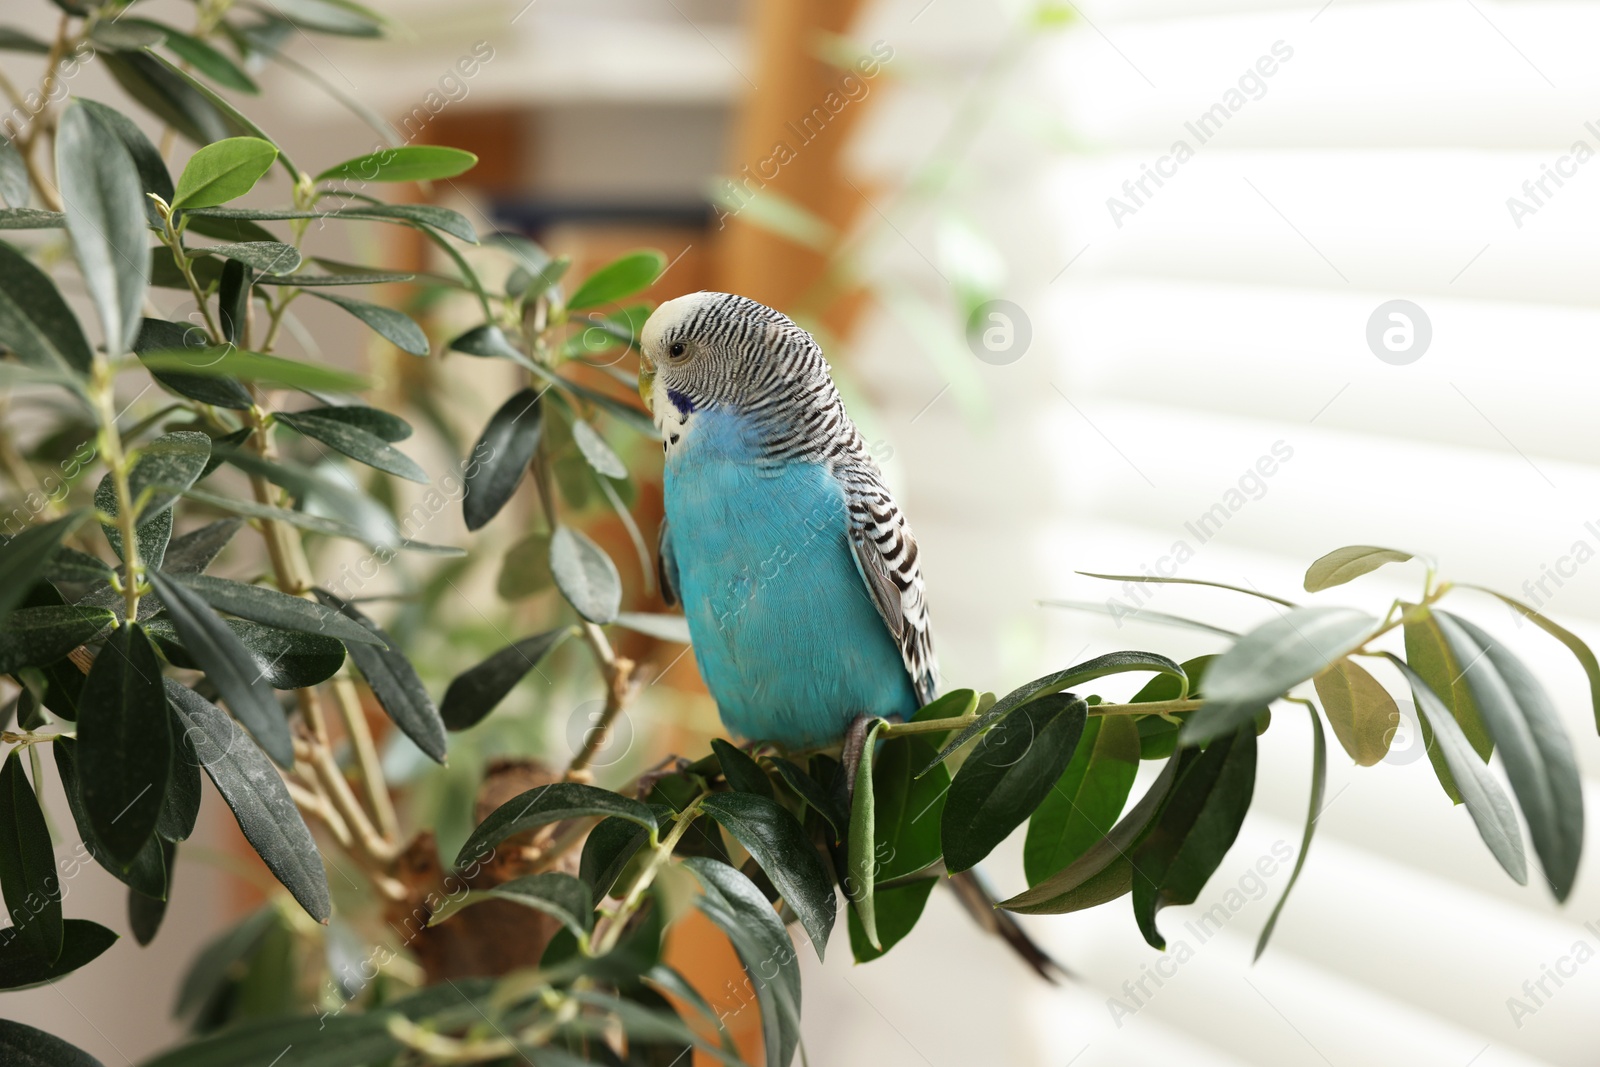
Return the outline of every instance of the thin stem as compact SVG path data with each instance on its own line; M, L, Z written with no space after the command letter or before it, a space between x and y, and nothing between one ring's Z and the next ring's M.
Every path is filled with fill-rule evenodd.
M604 633L597 625L586 620L581 625L586 642L594 652L607 686L605 704L596 727L587 732L582 746L569 765L565 775L568 780L586 780L590 778L588 767L594 756L609 737L610 730L616 718L622 711L631 693L635 665L632 660L615 653Z
M122 543L123 569L123 593L126 619L130 622L137 618L143 570L139 555L136 515L129 482L129 468L117 427L113 384L114 376L109 359L100 355L95 361L91 377L91 398L96 409L98 448L109 469L118 509L116 521Z
M361 770L362 782L379 831L388 842L397 842L400 835L398 820L381 767L381 761L353 682L346 676L341 675L332 680L333 694Z
M629 919L639 906L647 889L660 870L669 862L676 846L694 822L699 812L701 800L705 794L700 795L675 816L675 823L668 835L653 847L650 861L641 872L622 901L609 916L604 929L597 931L591 942L590 955L601 956L614 947Z

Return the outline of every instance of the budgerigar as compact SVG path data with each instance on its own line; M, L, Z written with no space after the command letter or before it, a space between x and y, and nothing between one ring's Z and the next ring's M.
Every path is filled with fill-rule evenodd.
M799 747L837 742L863 716L908 718L935 693L935 667L916 541L842 402L819 346L809 334L780 313L743 296L702 292L664 302L641 331L641 391L662 434L666 455L660 565L662 589L683 604L698 666L726 727L739 736Z

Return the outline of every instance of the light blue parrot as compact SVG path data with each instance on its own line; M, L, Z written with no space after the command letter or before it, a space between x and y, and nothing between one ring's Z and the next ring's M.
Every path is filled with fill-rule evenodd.
M642 328L640 389L662 434L665 451L664 506L659 555L662 587L670 600L681 601L702 675L727 729L747 739L771 740L791 748L837 743L861 717L909 718L935 695L935 668L916 542L833 385L823 353L809 334L783 315L748 298L705 291L664 302Z

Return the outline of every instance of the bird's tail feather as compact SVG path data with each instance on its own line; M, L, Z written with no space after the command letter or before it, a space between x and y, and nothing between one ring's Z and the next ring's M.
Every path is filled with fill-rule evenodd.
M995 908L996 900L975 870L968 870L950 876L945 881L977 924L986 931L1002 939L1032 969L1046 980L1054 983L1071 976L1070 972L1030 938L1011 914Z

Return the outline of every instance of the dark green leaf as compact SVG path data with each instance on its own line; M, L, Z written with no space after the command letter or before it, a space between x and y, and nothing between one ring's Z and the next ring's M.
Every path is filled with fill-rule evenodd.
M263 177L277 159L278 151L275 145L256 137L229 137L204 145L190 158L177 182L173 209L215 207L244 195Z
M454 678L446 691L440 706L440 715L448 730L464 730L476 725L494 709L529 672L536 668L541 659L573 632L569 626L524 638L498 651L482 662Z
M1207 673L1206 704L1187 719L1179 735L1183 744L1198 744L1232 733L1244 722L1254 718L1267 705L1363 644L1377 627L1378 619L1349 607L1318 607L1294 608L1243 635L1236 644L1211 664Z
M857 963L865 963L878 958L887 952L910 932L920 917L928 898L939 879L934 876L879 889L875 893L876 933L881 945L875 946L868 937L859 915L853 909L847 917L853 957Z
M1032 681L1003 697L942 748L935 762L942 762L972 739L1030 700L1097 678L1118 673L1137 671L1171 675L1184 683L1181 689L1186 689L1187 681L1181 666L1160 654L1132 651L1122 651L1107 654ZM930 764L918 772L919 777L927 774L934 764Z
M55 866L51 836L35 792L24 771L22 749L14 747L0 768L0 884L11 919L11 934L26 951L39 956L45 964L55 963L63 948L62 890Z
M485 899L501 899L531 907L551 916L578 935L587 934L593 923L594 900L589 886L574 876L560 872L547 872L508 881L487 890L476 890L448 902L431 916L429 926L445 921L463 907Z
M607 896L629 861L649 840L649 831L632 821L619 817L613 816L601 820L590 832L584 843L580 860L579 877L594 888L594 894L598 899Z
M243 524L240 519L220 519L173 540L168 549L162 569L170 576L192 574L199 574L205 571L236 534Z
M83 802L77 767L76 740L69 738L59 738L51 744L56 765L73 819L85 849L94 860L120 881L148 896L160 897L165 895L166 875L161 842L153 835L140 850L133 862L123 867L100 842Z
M207 942L191 962L180 984L173 1014L174 1018L184 1018L193 1014L216 996L232 974L240 973L268 934L281 920L275 905L270 903L257 909Z
M236 380L207 373L187 373L177 370L165 370L145 364L159 383L179 395L217 406L237 410L249 410L253 403L250 394ZM197 353L191 357L198 363L205 364L211 360L203 353L209 348L204 332L198 328L146 317L134 342L134 349L143 362L149 354L158 354L162 357L158 362L172 366L171 350L191 349Z
M50 51L50 44L24 31L11 26L0 26L0 50L45 55Z
M263 586L251 585L200 574L175 574L166 569L166 577L185 585L216 609L278 629L326 636L342 642L381 646L383 641L366 627L349 619L334 609L318 602L288 595Z
M171 776L157 825L157 835L169 843L187 840L194 830L202 801L200 762L193 746L193 740L187 736L182 722L175 720L171 729L172 745ZM173 865L169 856L165 866L170 876Z
M27 950L26 944L11 927L0 931L0 990L14 991L45 984L72 972L97 958L117 940L118 934L98 924L87 920L65 919L63 945L59 956L51 963ZM49 1067L60 1067L53 1060Z
M198 480L211 455L211 440L205 433L185 430L164 434L139 448L129 478L130 494L135 501L149 493L147 501L137 515L138 524L143 525L170 509L178 497ZM95 503L110 514L118 514L114 491L106 493L109 506L102 504L98 490ZM106 534L121 555L120 536L112 526ZM146 561L159 566L160 556ZM165 552L167 542L163 539L161 553Z
M139 945L144 948L152 943L165 917L168 901L149 897L129 888L127 892L127 911L130 931ZM175 852L175 847L169 842L161 839L160 844L166 849Z
M123 624L106 640L88 675L80 698L77 759L81 797L99 842L120 864L130 864L155 831L171 772L170 716L162 689L161 666L153 646L139 625Z
M192 489L184 494L186 498L218 509L249 517L279 521L316 533L355 540L378 547L389 547L387 541L369 536L368 532L349 523L295 510L257 504L252 501ZM463 551L453 547L435 545L402 538L393 548L439 555L463 556ZM230 459L234 453L228 452Z
M713 739L711 743L723 776L730 788L736 791L756 794L769 798L774 796L772 784L766 774L748 754L723 739Z
M82 329L73 313L48 276L10 245L0 242L0 343L9 348L28 366L41 371L58 371L85 377L90 373L93 355Z
M1513 791L1527 821L1530 834L1551 890L1558 901L1564 901L1571 891L1583 845L1584 812L1580 772L1559 715L1542 686L1524 664L1503 645L1468 620L1435 609L1435 619L1457 661L1465 664L1464 673L1485 724L1497 747Z
M1326 777L1326 743L1321 722L1314 708L1308 708L1313 728L1313 761L1307 815L1299 852L1287 884L1259 936L1253 958L1257 961L1264 951L1284 906L1297 881L1304 864L1316 826L1322 812Z
M416 276L410 273L375 271L364 273L345 272L333 273L319 273L303 271L292 275L261 275L257 284L291 286L303 288L399 283L412 281Z
M117 20L120 25L127 26L132 25L157 29L164 37L164 45L181 59L224 87L253 95L259 93L259 88L237 64L202 39L183 33L165 25L148 20L122 17Z
M74 649L107 633L117 622L116 615L108 609L70 606L44 606L18 609L0 621L0 673L13 673L22 668L46 666L63 658Z
M77 509L59 519L43 524L29 527L16 536L0 543L0 619L4 619L29 593L63 541L88 517L88 509Z
M1525 851L1514 810L1498 783L1481 762L1449 710L1419 672L1393 654L1385 653L1407 678L1421 719L1428 726L1456 787L1484 842L1507 873L1521 885L1527 882Z
M218 319L225 339L230 343L237 344L243 340L248 327L250 301L254 275L254 270L236 257L230 257L223 267L217 290Z
M206 256L215 256L247 266L253 270L268 274L278 275L291 273L299 267L302 261L300 252L291 245L275 241L244 241L191 248L188 253L191 257Z
M150 253L146 236L145 198L137 167L115 131L86 107L70 105L61 117L56 139L57 174L68 228L87 289L99 315L106 345L112 356L128 351L143 315L141 311L150 275Z
M1131 716L1090 716L1073 756L1049 793L1030 816L1024 850L1024 868L1029 886L1036 885L1073 862L1113 829L1131 790L1140 762L1139 732Z
M1054 787L1074 753L1085 725L1085 702L1069 694L1057 693L1035 699L988 731L954 777L941 821L941 839L947 868L953 872L969 869L983 858L1030 815Z
M403 418L377 408L351 405L320 407L293 413L297 416L311 417L342 422L373 434L386 442L393 443L408 439L414 430Z
M1253 796L1256 761L1255 725L1247 723L1233 734L1215 739L1181 774L1153 826L1132 853L1134 914L1147 943L1161 951L1166 944L1155 923L1156 915L1167 905L1193 903L1236 837Z
M457 868L481 862L491 854L496 846L510 836L550 823L589 816L617 816L638 824L654 835L658 829L655 815L645 804L596 787L570 782L557 782L529 790L503 804L482 821L459 851L455 861Z
M1471 689L1465 678L1463 668L1449 647L1430 609L1423 606L1406 604L1403 627L1407 662L1444 706L1448 709L1474 750L1487 763L1493 748L1493 742L1483 722ZM1433 728L1425 719L1422 724L1423 739L1430 762L1441 785L1454 804L1462 801L1443 748L1432 742Z
M249 241L274 242L278 240L278 236L256 223L242 219L214 218L202 211L189 211L183 215L186 233L210 237L229 242L245 242Z
M432 181L455 177L471 169L479 161L476 155L459 149L430 145L407 145L382 149L347 161L330 168L315 177L314 181L353 182L359 184L371 181L395 182Z
M337 610L376 637L381 644L350 644L349 653L379 703L394 722L425 754L441 764L445 762L447 743L445 726L439 711L413 667L393 639L361 611L326 590L316 588L315 594L323 603Z
M333 526L351 526L360 532L356 536L378 547L396 548L400 541L394 518L390 512L366 494L317 471L282 460L266 460L249 451L236 448L230 450L218 447L217 451L223 455L227 462L251 475L258 475L288 490L309 507L314 507L341 516ZM251 514L250 510L235 506L230 509L242 514Z
M110 566L98 558L67 547L61 547L46 565L41 576L49 581L57 583L92 583L108 581L113 572Z
M1584 642L1575 635L1526 604L1483 587L1462 583L1463 587L1476 589L1494 596L1563 644L1581 664L1588 679L1597 730L1600 730L1600 661Z
M1411 554L1381 547L1362 545L1354 545L1333 550L1312 563L1306 573L1303 584L1306 592L1316 592L1344 584L1392 562L1405 562L1414 558Z
M502 509L514 493L537 449L542 427L542 410L539 393L531 389L523 389L514 395L495 412L476 444L464 473L466 487L463 502L465 524L470 531L480 529Z
M165 688L174 711L201 764L236 817L242 833L275 876L315 920L325 921L332 910L320 852L278 773L232 719L191 690L169 679Z
M417 356L429 355L430 347L426 334L410 317L393 309L331 293L313 291L314 296L339 306L365 323L377 333L404 351Z
M761 1017L766 1063L769 1067L789 1067L799 1043L801 1010L801 979L796 950L784 926L760 891L744 875L724 863L701 857L690 857L682 861L700 882L704 891L695 904L729 939L744 966L755 991Z
M447 346L450 350L484 358L501 358L525 365L529 363L528 358L513 346L498 325L486 324L469 330L455 338Z
M387 222L425 227L443 232L471 244L477 244L476 233L470 222L457 212L432 205L363 205L333 209L311 211L226 208L212 208L190 213L217 219L231 219L255 221L270 221L324 218Z
M1104 836L1067 867L1024 892L1002 902L998 906L1015 912L1033 914L1060 914L1086 909L1116 899L1130 891L1133 877L1129 854L1148 832L1180 775L1201 754L1197 748L1184 748L1168 760L1161 773L1138 803Z
M103 58L112 77L137 101L193 143L202 145L229 137L229 119L213 100L209 99L173 67L148 52L107 55Z
M643 250L628 254L602 267L584 280L568 301L567 306L574 310L616 301L645 289L659 277L666 265L666 258L654 250Z
M274 689L298 689L317 684L333 676L344 663L346 651L344 644L330 637L282 630L238 618L228 618L223 622L248 651L256 673ZM183 647L169 618L159 617L149 621L147 627L173 665L189 669L203 669Z
M12 1067L103 1067L102 1062L78 1048L50 1034L19 1022L0 1019L0 1059Z
M805 928L819 959L823 958L826 943L836 917L837 904L834 889L802 827L788 811L766 797L745 793L716 793L702 799L701 806L749 852Z
M308 437L315 439L356 460L380 470L426 485L429 480L425 471L413 460L376 435L344 421L320 418L314 415L278 413L276 419Z
M557 586L580 615L591 622L603 624L615 621L619 611L622 591L620 577L615 565L604 551L585 534L565 525L558 525L553 532L550 548L550 566Z
M232 712L242 722L269 755L283 767L293 766L292 744L287 721L266 678L243 641L194 590L159 571L151 570L146 575L163 601L181 645L206 674Z

